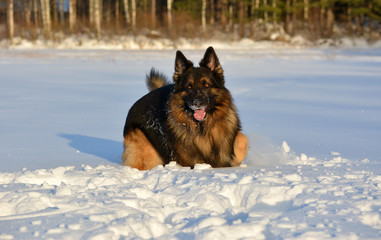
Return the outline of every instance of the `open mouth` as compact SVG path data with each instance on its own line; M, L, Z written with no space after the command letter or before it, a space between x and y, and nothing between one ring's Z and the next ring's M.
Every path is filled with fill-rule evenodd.
M206 115L205 109L195 109L194 112L193 116L196 120L201 121L205 119Z
M201 107L197 107L191 106L191 108L193 111L193 116L197 121L201 121L205 120L206 116L206 112L207 108L206 106Z

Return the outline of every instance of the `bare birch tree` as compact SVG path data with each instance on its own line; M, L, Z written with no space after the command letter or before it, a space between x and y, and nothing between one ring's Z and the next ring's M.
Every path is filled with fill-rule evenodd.
M250 27L251 35L254 39L255 35L255 28L257 11L259 7L259 0L252 0L251 3L251 16Z
M49 0L41 0L41 7L43 23L44 29L45 37L49 39L51 34L51 25L50 8L50 4Z
M26 6L25 11L26 24L29 29L32 25L31 19L32 13L32 7L33 1L28 1L25 6Z
M171 29L172 27L172 8L173 0L167 0L167 16L168 28Z
M295 34L297 23L297 0L293 0L292 3L293 10L292 17L292 35L296 35Z
M228 13L229 19L228 28L232 30L234 30L233 20L234 14L233 5L229 5L228 7L229 15Z
M119 0L116 0L115 3L115 17L116 31L119 32L119 24L120 18L119 14L120 16L119 11Z
M73 33L75 29L76 23L76 12L77 0L69 0L69 21L70 31Z
M243 38L245 35L245 28L244 24L245 12L245 5L243 0L240 0L238 3L238 14L239 30L239 34L240 38Z
M227 22L227 13L228 1L226 0L222 0L221 3L221 24L224 30L226 28Z
M94 5L94 17L96 28L97 37L98 41L101 40L101 21L100 6L103 2L103 0L94 0L95 4Z
M95 1L97 0L89 0L89 22L91 27L94 27L95 25L95 19L94 15L95 11L94 5L95 7Z
M303 13L304 19L306 24L308 24L309 16L309 0L304 0L304 15Z
M273 24L275 25L277 18L277 11L276 13L277 2L276 4L277 0L272 0L272 4L273 12L272 16L273 20Z
M45 0L40 0L41 10L42 24L46 35L46 13L45 13L46 11Z
M124 6L125 17L127 26L129 26L131 21L129 10L129 5L128 0L123 0Z
M156 27L156 0L151 0L151 29L155 29Z
M132 16L132 29L135 30L136 26L136 0L131 0Z
M64 24L64 0L60 0L60 10L59 8L60 12L60 22L62 28Z
M49 0L45 0L46 10L45 12L46 16L46 22L47 28L46 26L48 38L50 38L52 25L51 22L51 17L50 2Z
M9 32L10 44L13 45L14 31L14 4L13 0L8 0L7 9L8 26Z
M331 36L333 32L334 19L334 15L331 6L329 9L328 7L327 14L327 18L326 22L327 26L326 25L327 32L327 36L330 37L331 37Z
M351 35L353 34L352 21L352 8L349 6L347 10L347 26L349 34Z
M56 1L52 1L53 7L53 27L57 28L58 24L58 1L54 0Z
M321 27L320 31L323 36L325 33L326 24L326 20L325 16L326 14L327 0L321 0L320 15L320 29Z
M286 33L289 33L290 31L289 27L290 21L290 0L286 0L285 10L286 12L284 27Z
M371 36L373 32L373 21L372 18L369 22L369 32ZM371 0L370 2L369 0L368 6L369 12L372 12L373 5Z
M202 30L205 34L206 30L206 3L207 5L206 0L202 0L202 7L201 18L202 26Z
M210 8L210 25L213 26L215 22L215 4L214 0L210 0L209 2Z
M34 24L37 29L39 25L38 10L38 0L34 0L33 2L33 6L34 20Z
M267 25L268 21L268 17L267 4L267 0L263 0L264 10L264 17L265 27Z

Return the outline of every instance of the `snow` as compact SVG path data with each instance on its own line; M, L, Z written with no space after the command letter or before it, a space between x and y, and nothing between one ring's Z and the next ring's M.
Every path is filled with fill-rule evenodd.
M238 107L244 130L250 141L249 155L240 168L213 169L207 164L196 165L194 169L179 166L173 162L146 172L120 166L123 127L128 108L147 91L144 82L145 75L153 65L168 75L173 72L175 50L20 50L0 50L1 93L0 102L0 239L268 239L379 239L381 230L381 156L380 152L381 128L381 51L377 49L309 49L267 48L244 51L215 48L225 71L227 84ZM184 54L196 63L201 58L204 50L185 50Z
M173 164L143 172L126 167L106 166L59 167L51 170L24 170L17 173L1 173L1 232L17 239L37 237L60 239L77 239L83 237L87 239L151 238L168 239L213 239L220 236L225 239L264 239L273 238L292 239L308 235L318 240L322 236L338 239L376 239L379 235L381 223L379 210L381 206L380 194L381 180L377 175L368 170L354 170L360 167L350 161L338 164L336 160L325 160L306 164L295 161L286 165L261 169L252 168L214 169L197 167L193 170L182 168ZM353 169L350 176L344 174L343 169ZM324 167L325 162L332 162L334 166Z
M297 48L314 47L329 48L333 47L348 48L380 48L381 44L381 40L373 42L368 42L364 37L350 38L346 37L335 39L322 39L312 42L299 35L292 37L284 33L276 32L270 36L271 41L255 41L248 38L243 38L238 40L237 36L223 34L220 36L209 40L198 38L187 39L181 37L175 40L163 37L158 33L154 39L142 34L138 35L106 36L99 40L90 37L86 34L81 34L66 36L61 33L56 33L53 40L47 40L42 37L32 41L19 37L14 37L12 46L7 38L0 42L0 48L21 49L54 49L109 50L152 50L187 49L191 50L196 49L203 50L212 45L217 49L244 50L249 50L275 48ZM283 40L277 42L278 38Z

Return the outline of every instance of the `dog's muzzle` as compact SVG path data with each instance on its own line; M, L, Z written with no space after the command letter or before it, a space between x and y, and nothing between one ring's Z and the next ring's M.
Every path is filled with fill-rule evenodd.
M209 99L207 95L203 94L200 90L196 91L194 96L191 101L188 102L188 104L189 108L193 111L193 115L194 119L198 121L202 121L205 120L207 113L209 103Z
M207 105L203 105L201 101L197 100L196 99L190 107L193 111L193 116L197 121L201 121L205 120L206 117Z

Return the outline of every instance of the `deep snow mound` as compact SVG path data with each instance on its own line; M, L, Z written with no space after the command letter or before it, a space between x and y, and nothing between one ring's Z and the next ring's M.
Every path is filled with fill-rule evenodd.
M380 210L381 204L381 177L367 168L371 168L369 161L352 162L336 153L332 153L332 159L321 161L302 154L286 164L266 168L244 167L220 169L213 169L208 165L198 165L193 169L181 167L174 163L158 167L150 171L139 171L129 167L100 165L94 168L89 166L76 167L59 167L51 170L43 169L32 171L25 170L13 173L0 173L0 239L29 239L33 238L74 239L212 239L216 238L231 239L378 239L381 228Z

